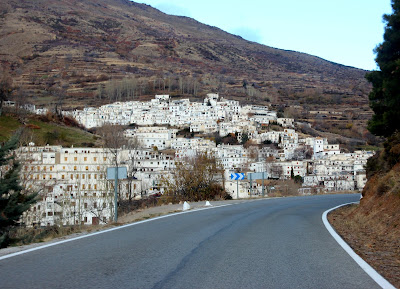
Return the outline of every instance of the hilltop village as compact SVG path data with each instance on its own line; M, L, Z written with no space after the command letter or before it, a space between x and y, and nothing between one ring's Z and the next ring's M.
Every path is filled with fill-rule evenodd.
M238 101L224 99L216 94L208 94L202 103L191 102L187 99L173 100L167 95L157 95L150 101L117 102L96 108L86 108L82 110L64 111L64 115L71 116L88 129L108 125L125 125L129 127L123 134L136 145L117 148L66 148L59 146L48 146L40 147L33 145L19 148L18 156L26 162L22 169L23 183L26 187L39 190L42 197L40 201L24 214L24 221L27 225L80 224L102 224L112 220L114 192L111 181L107 179L107 168L118 166L127 168L127 177L119 182L120 199L131 199L163 193L163 188L160 182L161 176L173 178L176 161L184 161L202 152L215 156L224 171L224 179L218 176L226 191L234 198L246 198L267 194L276 188L271 186L264 191L263 182L252 181L248 178L238 181L230 179L232 173L264 172L265 179L285 180L295 177L301 180L300 194L311 194L316 192L361 190L366 182L365 164L374 152L358 151L343 154L338 144L329 144L326 139L317 137L300 137L296 131L294 119L277 117L277 112L270 110L268 106L240 105ZM35 113L45 113L45 110L39 110Z

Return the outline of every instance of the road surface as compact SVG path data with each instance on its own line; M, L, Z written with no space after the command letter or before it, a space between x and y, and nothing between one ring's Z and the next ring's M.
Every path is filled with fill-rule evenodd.
M306 197L256 200L239 204L176 215L65 243L5 259L0 261L0 288L261 288L380 288L377 284L360 268L336 242L324 227L321 216L324 211L340 204L359 200L359 195L325 195Z

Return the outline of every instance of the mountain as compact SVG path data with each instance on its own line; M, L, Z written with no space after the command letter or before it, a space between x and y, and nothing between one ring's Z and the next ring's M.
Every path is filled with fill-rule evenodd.
M369 114L367 93L371 88L364 78L366 71L334 63L303 53L281 50L245 40L240 37L198 22L191 18L167 15L147 5L124 0L9 0L0 2L0 59L4 74L9 75L18 89L14 97L22 101L48 105L58 103L70 108L96 104L112 100L136 99L140 96L158 93L196 97L200 97L209 92L218 92L225 97L239 99L244 102L298 105L306 111L313 109L359 109L360 114Z

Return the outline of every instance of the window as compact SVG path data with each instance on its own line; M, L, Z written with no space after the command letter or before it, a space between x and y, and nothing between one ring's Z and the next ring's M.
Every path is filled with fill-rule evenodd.
M82 179L85 179L85 174L82 174Z
M67 161L68 159L68 157L64 157L64 161Z
M74 166L74 171L78 170L77 169L77 166Z
M96 161L97 161L97 157L94 157L93 160Z
M85 184L82 184L82 188L84 191L85 188Z
M97 190L97 184L94 184L94 189Z
M91 184L88 184L88 188L90 191L91 188Z
M84 157L84 161L87 161L87 157Z
M97 208L97 202L94 202L93 206L95 207L93 208Z
M85 167L86 171L88 171L88 166Z
M74 157L74 161L77 161L77 157Z
M61 176L63 180L65 177L64 175Z
M87 209L87 203L84 203L84 208Z

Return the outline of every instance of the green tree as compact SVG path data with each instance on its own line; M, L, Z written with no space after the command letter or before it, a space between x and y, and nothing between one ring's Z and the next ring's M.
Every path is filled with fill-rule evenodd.
M0 117L2 114L3 102L7 100L8 100L8 98L13 89L12 86L12 79L4 74L1 78L0 81Z
M20 170L20 164L11 152L17 147L19 139L20 133L16 133L10 140L0 147L0 248L5 247L11 242L9 235L10 230L18 224L21 216L32 204L36 202L36 193L30 194L24 193L23 189L20 184L19 172Z
M382 136L387 137L400 130L400 40L400 0L392 0L393 14L389 15L387 14L382 17L386 23L383 42L375 48L376 58L375 60L381 70L374 71L366 75L367 80L372 83L373 88L369 96L370 106L374 112L372 119L368 122L368 128L370 132L378 136Z

